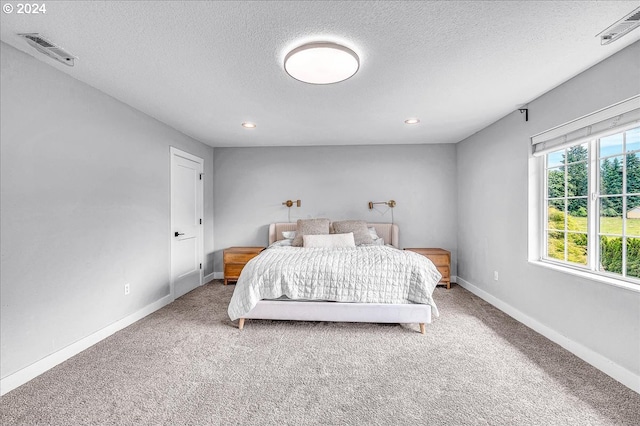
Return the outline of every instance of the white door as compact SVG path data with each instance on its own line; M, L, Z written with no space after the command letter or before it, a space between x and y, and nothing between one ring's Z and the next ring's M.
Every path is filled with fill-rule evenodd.
M171 154L171 288L173 297L177 298L192 290L202 284L203 240L202 224L203 214L203 159L171 147Z

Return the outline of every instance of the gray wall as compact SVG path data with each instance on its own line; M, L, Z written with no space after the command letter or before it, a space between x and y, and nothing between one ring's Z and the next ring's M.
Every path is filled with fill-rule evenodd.
M268 224L274 222L287 222L287 208L281 203L289 199L302 199L302 208L291 207L291 220L295 222L299 218L326 217L332 220L347 219L361 219L373 222L391 222L391 212L382 206L371 212L366 204L370 201L396 200L397 206L394 210L394 218L400 229L400 243L402 247L441 247L452 251L452 274L455 274L456 232L456 145L349 146L246 148L215 148L214 171L215 222L214 231L216 256L214 270L222 272L221 251L228 246L263 245L268 244Z
M604 284L529 264L527 260L528 170L530 136L640 93L640 42L634 44L539 98L529 104L529 123L516 111L457 145L458 197L458 276L564 336L600 354L637 375L640 371L640 293ZM499 281L493 281L493 270L499 270Z
M169 146L175 146L205 159L205 176L213 176L213 149L193 140L132 108L3 43L0 47L1 67L1 253L0 369L2 378L137 311L169 294L170 163ZM210 181L205 181L205 253L210 253L206 273L212 272L213 230L213 190ZM125 282L131 283L131 294L125 297L122 290Z

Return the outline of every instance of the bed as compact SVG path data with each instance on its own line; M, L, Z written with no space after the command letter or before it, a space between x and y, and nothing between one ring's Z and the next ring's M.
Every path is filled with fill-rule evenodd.
M239 320L238 326L241 331L247 319L418 324L421 333L425 334L425 324L430 323L433 315L438 316L437 308L431 296L441 276L434 265L425 257L409 251L398 250L398 225L386 223L367 223L383 241L385 245L338 249L279 247L277 243L284 239L283 232L296 231L296 223L274 223L269 226L269 247L247 263L237 282L228 311L231 320ZM327 290L324 281L330 282Z

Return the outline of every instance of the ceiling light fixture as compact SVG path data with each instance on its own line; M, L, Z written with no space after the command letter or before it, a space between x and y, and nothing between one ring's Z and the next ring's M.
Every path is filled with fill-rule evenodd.
M243 122L242 125L242 127L250 129L256 128L257 127L255 123L247 122Z
M305 44L294 49L286 55L284 62L285 71L294 79L304 82L318 85L335 83L343 81L351 77L358 71L360 63L358 55L352 50L344 46L329 42L313 42Z
M411 118L406 120L405 119L405 124L416 124L420 123L420 120L416 118Z

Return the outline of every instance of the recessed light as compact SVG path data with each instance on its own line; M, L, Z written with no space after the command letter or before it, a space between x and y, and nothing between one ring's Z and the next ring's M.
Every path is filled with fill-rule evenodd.
M257 127L255 123L247 122L243 122L242 125L242 127L252 129Z
M406 120L405 119L405 124L416 124L420 123L420 120L416 118L411 118Z
M343 81L353 76L359 70L359 57L354 51L344 46L329 42L313 42L305 44L294 49L286 55L284 62L285 71L292 77L297 80L308 83L321 85L335 83Z

